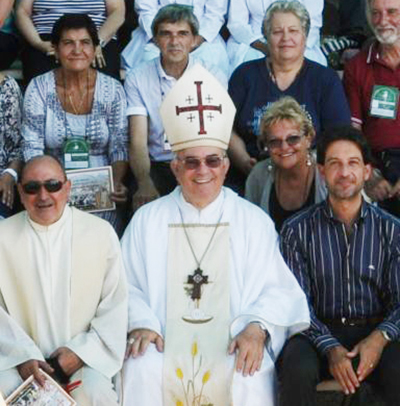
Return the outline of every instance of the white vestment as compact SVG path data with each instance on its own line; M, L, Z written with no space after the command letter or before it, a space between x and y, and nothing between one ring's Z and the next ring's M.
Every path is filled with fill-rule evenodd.
M112 390L111 378L120 370L125 348L127 320L127 294L125 277L118 239L112 228L106 221L67 206L62 216L57 222L49 226L42 226L29 219L27 212L22 212L0 223L0 306L4 311L0 312L1 333L0 338L0 391L7 393L21 382L15 367L30 359L45 360L59 347L68 347L81 358L85 365L71 380L84 378L82 387L71 394L77 397L80 405L117 405L116 395ZM84 400L79 394L97 387L104 387L108 397L97 400Z
M218 67L228 78L230 69L228 57L225 42L219 34L221 28L225 21L225 16L227 12L227 8L228 0L135 0L135 10L139 17L139 27L133 31L131 40L121 54L124 67L128 70L136 67L141 63L159 56L159 48L151 41L153 37L151 27L153 20L160 8L170 4L176 3L193 7L193 12L199 21L199 33L205 40L202 45L192 52L196 58L203 60L208 65L212 64Z
M230 241L230 312L231 318L230 333L233 338L252 321L259 322L268 330L270 337L264 353L263 368L253 376L244 378L241 374L233 373L231 392L234 406L274 406L274 362L287 337L308 327L309 316L306 298L281 256L276 232L272 221L261 209L239 197L229 189L224 188L216 200L200 211L184 200L179 186L172 193L145 206L135 214L122 239L122 251L129 284L129 331L139 328L151 329L164 337L166 322L166 287L168 240L168 225L182 223L179 207L185 223L206 224L229 223ZM152 343L145 355L126 360L123 372L123 405L128 406L145 405L162 406L162 372L163 358ZM234 356L229 362L233 366Z
M232 71L243 62L261 58L265 56L264 54L249 45L257 40L263 40L262 27L263 18L267 9L273 2L273 0L231 0L229 9L227 26L231 34L227 43L227 49ZM327 62L320 48L320 29L322 26L322 13L324 5L324 0L299 0L307 10L311 18L310 30L307 40L305 53L305 57L326 66Z

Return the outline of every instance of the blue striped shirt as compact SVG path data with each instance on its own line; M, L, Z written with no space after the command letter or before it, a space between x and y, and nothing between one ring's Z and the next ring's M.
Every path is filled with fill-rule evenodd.
M323 353L340 343L332 336L328 328L320 319L338 319L345 318L358 319L383 316L384 320L376 328L387 331L391 340L398 340L400 336L400 221L379 208L363 202L358 220L354 223L352 233L347 235L344 224L336 219L328 202L324 201L290 218L284 225L281 232L281 249L286 262L297 278L308 298L311 316L311 326L305 333L314 344Z
M54 23L65 13L70 13L89 14L98 29L103 24L107 16L105 0L90 0L86 1L80 0L34 0L32 12L32 20L36 29L39 34L51 34Z

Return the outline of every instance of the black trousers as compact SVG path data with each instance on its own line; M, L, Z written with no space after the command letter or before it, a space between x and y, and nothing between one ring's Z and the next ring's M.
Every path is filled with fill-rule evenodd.
M169 162L157 161L152 161L151 164L150 174L154 184L160 195L160 196L164 196L168 194L174 190L177 185L176 179L171 170Z
M20 50L20 39L16 36L11 34L7 34L3 32L0 32L0 71L3 70L8 69L17 57Z
M316 406L316 385L321 381L330 377L327 358L319 354L313 344L305 337L301 335L296 335L287 342L280 355L277 364L280 406ZM391 342L384 349L379 363L372 373L365 380L372 385L374 389L378 391L388 406L400 406L400 342ZM330 327L332 333L342 344L346 348L350 350L359 342L371 333L374 327L368 326L363 327L353 326ZM368 400L359 403L368 406Z

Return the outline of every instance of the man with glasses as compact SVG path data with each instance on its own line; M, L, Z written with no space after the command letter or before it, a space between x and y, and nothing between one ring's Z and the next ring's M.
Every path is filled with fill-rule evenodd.
M246 406L274 406L274 361L286 337L307 327L309 314L304 295L280 255L277 236L271 219L258 208L222 186L230 163L226 155L234 114L234 106L226 92L212 75L198 64L181 78L170 92L161 108L164 126L175 154L170 166L179 184L172 193L144 206L135 214L122 239L122 248L129 285L129 332L124 371L124 404L162 405L205 404L225 405Z
M43 386L45 379L39 368L67 387L76 388L70 393L79 405L102 406L118 405L117 396L110 379L120 370L125 347L127 310L125 278L118 239L110 225L103 220L67 206L71 185L60 163L49 155L32 158L24 167L18 187L22 202L27 210L1 222L0 230L0 306L9 317L0 312L1 333L0 338L0 392L8 396L19 384L32 375L39 384Z
M301 212L287 221L281 230L281 245L283 256L307 295L310 306L311 325L308 330L290 339L284 349L279 363L280 401L281 406L316 406L316 386L319 381L332 376L338 381L346 395L357 394L358 404L369 405L370 399L362 399L360 388L364 381L370 382L383 396L387 406L396 406L400 404L399 384L400 380L400 281L399 277L400 261L400 222L383 210L364 201L362 195L362 190L371 173L371 158L367 143L359 131L351 126L329 130L317 144L317 156L320 170L328 189L327 200Z

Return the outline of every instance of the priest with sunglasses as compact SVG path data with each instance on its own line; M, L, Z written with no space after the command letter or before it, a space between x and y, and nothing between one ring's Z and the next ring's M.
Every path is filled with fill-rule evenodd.
M7 396L32 374L39 385L44 385L46 379L41 370L50 375L67 389L80 406L115 406L119 404L111 379L121 368L125 347L127 312L127 297L125 276L118 239L111 225L102 219L67 206L71 185L61 165L55 158L48 156L31 158L23 169L18 187L22 202L26 210L1 222L0 229L0 392Z
M263 211L222 186L230 163L226 154L235 110L228 95L215 78L200 65L196 65L182 76L167 96L161 108L163 123L175 155L171 167L179 185L172 193L144 206L136 212L122 239L122 251L129 284L129 330L123 374L123 405L147 405L168 406L202 404L245 406L271 406L275 404L274 381L274 362L286 338L306 328L309 322L309 314L305 296L281 257L277 236L272 221Z

